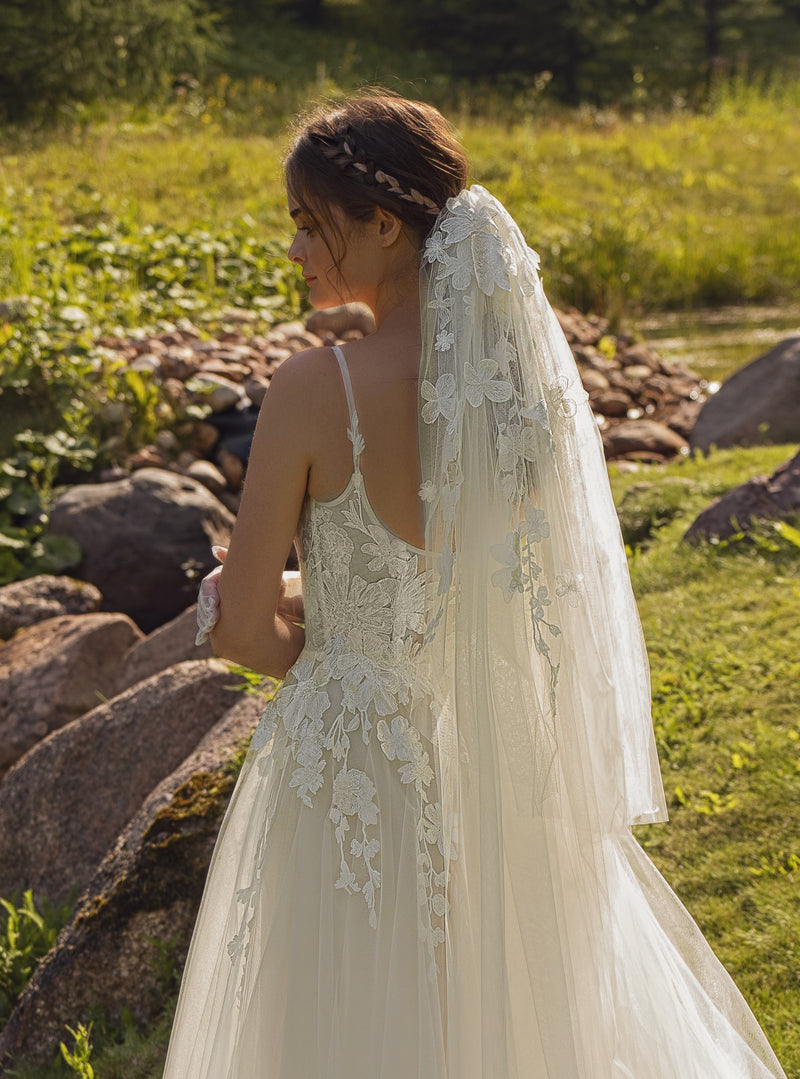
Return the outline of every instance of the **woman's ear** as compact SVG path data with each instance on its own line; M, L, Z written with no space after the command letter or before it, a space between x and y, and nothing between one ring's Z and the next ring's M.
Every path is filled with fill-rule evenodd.
M376 207L374 222L377 229L377 236L379 244L384 247L389 247L393 245L403 232L403 227L402 223L398 217L382 207Z

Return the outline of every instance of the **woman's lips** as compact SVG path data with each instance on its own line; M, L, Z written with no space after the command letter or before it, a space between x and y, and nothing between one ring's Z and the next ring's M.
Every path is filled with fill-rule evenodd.
M302 275L306 283L309 284L315 280L316 280L316 277L312 275L308 276L304 275Z

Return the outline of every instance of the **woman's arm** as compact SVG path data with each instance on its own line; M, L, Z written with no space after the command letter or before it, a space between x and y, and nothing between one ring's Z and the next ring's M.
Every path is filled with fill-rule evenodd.
M299 356L286 361L274 375L261 409L253 441L242 502L219 580L220 618L210 635L216 653L266 675L282 678L295 661L304 644L304 629L278 610L283 572L297 526L311 463L311 433L309 429L309 365Z

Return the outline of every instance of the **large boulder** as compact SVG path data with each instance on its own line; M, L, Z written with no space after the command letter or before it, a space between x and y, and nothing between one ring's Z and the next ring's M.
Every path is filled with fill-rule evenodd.
M121 657L143 636L135 624L123 614L66 615L39 623L19 632L0 648L0 775L29 749L51 732L93 708L100 700L115 695Z
M67 614L73 615L91 613L98 611L102 598L98 589L91 584L63 576L40 575L35 577L14 582L0 587L0 640L6 640L18 630L48 619Z
M199 646L194 645L197 632L196 603L170 621L135 643L122 659L117 682L117 693L122 691L169 667L187 660L209 658L214 654L209 641Z
M74 1028L99 1005L115 1021L126 1008L139 1022L147 1023L164 1004L163 953L168 948L178 968L186 954L216 836L235 781L230 763L231 749L252 733L264 701L245 696L223 717L188 758L155 789L102 862L58 942L36 972L0 1036L0 1065L11 1057L17 1062L46 1063L57 1051L67 1023Z
M70 536L80 544L84 558L77 571L82 578L96 585L104 596L103 609L126 612L146 633L181 613L195 599L198 582L215 564L210 548L212 544L227 543L234 521L233 516L203 485L185 476L155 468L144 468L117 482L79 485L68 490L54 501L49 522L54 532Z
M191 752L207 732L237 700L230 687L236 680L224 664L214 659L181 664L162 672L76 720L38 744L8 772L0 785L0 897L31 887L38 900L45 896L55 903L85 887L106 851L156 785Z
M800 441L800 334L784 341L734 374L724 382L718 393L706 401L691 433L691 448L707 451L713 444L720 448L736 445L751 445Z
M780 467L770 477L758 475L714 501L698 516L684 535L684 539L689 541L713 537L725 538L741 530L748 531L754 521L787 519L800 515L800 452L795 457Z

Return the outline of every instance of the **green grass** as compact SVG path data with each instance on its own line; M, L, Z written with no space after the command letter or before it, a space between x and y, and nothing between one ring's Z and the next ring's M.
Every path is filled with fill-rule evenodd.
M654 721L671 823L637 829L638 838L690 910L755 1011L790 1077L800 1077L800 815L796 806L800 772L800 549L768 527L752 538L692 547L680 543L681 535L710 495L722 493L757 472L768 472L788 458L795 446L721 452L632 475L611 475L625 530L648 516L658 522L629 558L651 663ZM675 489L684 493L676 504Z
M504 200L541 256L552 296L616 316L630 310L789 299L795 297L800 271L800 83L764 92L733 88L702 115L684 110L650 115L515 109L505 121L475 116L464 107L453 113L473 163L473 175ZM178 228L201 227L215 234L243 218L260 237L285 243L289 235L280 178L284 128L297 101L283 86L255 76L239 83L225 75L206 90L162 110L123 108L56 132L0 139L0 266L7 266L0 290L23 293L30 287L35 244L62 226L119 218L131 231L168 222ZM349 88L353 65L336 82L321 70L319 80L306 85L312 97ZM411 91L436 90L421 83Z

